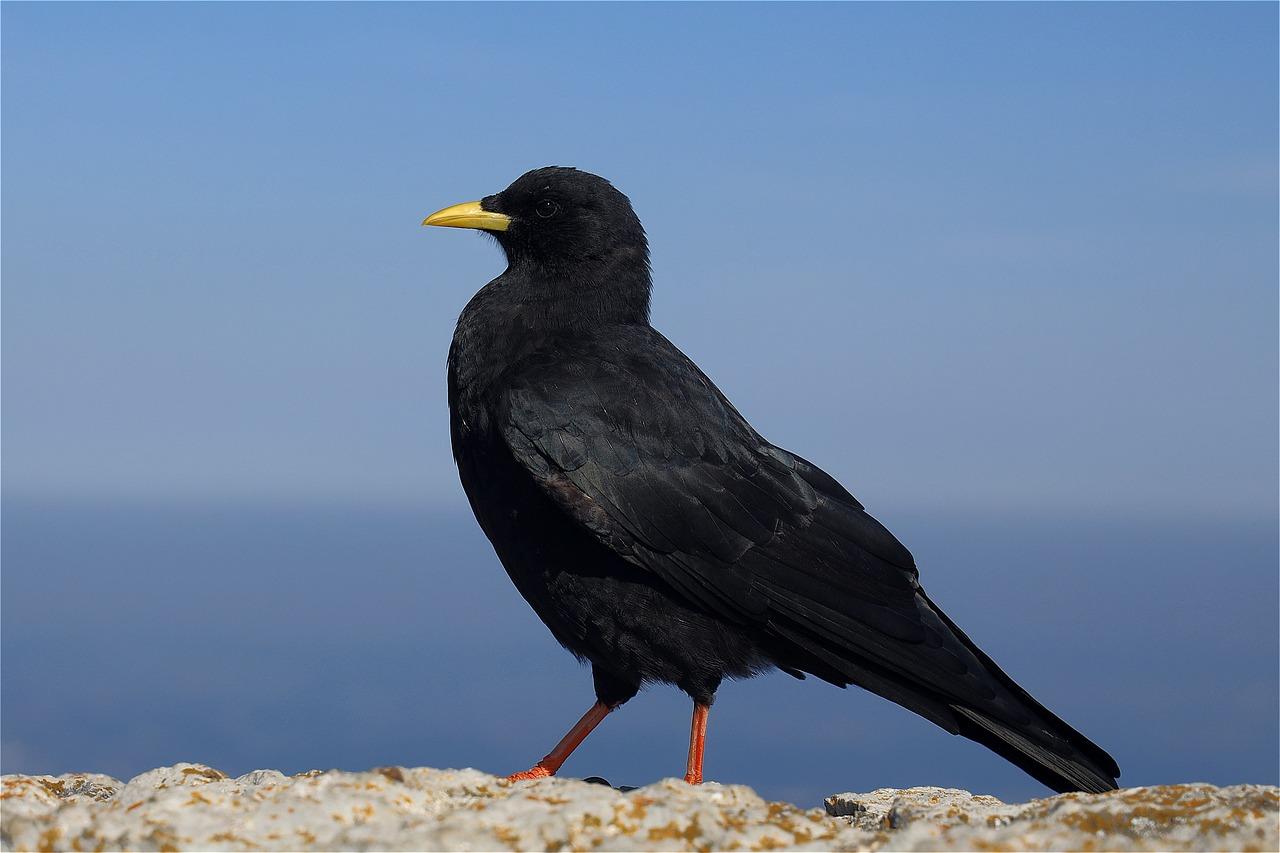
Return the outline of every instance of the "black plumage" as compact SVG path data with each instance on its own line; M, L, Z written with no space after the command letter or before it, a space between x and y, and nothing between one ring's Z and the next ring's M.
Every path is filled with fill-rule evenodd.
M592 666L601 718L650 682L672 683L690 695L704 716L723 678L747 677L772 667L866 688L997 752L1055 790L1112 790L1119 770L1113 758L1035 701L994 664L923 592L911 553L827 473L760 436L697 366L649 324L650 272L645 234L627 198L602 178L572 169L551 167L528 172L500 194L434 214L426 223L486 228L508 256L508 268L475 295L460 316L447 363L453 448L470 505L514 583L560 643ZM598 720L585 718L579 737L536 775L547 775Z

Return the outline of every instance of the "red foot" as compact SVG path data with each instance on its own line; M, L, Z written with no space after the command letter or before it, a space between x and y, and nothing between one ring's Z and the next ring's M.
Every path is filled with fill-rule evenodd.
M701 774L687 773L684 778L685 782L692 785L700 785L703 781Z
M553 750L529 770L507 776L508 781L517 781L544 778L554 775L573 751L600 722L610 713L611 709L598 701L574 726L557 745Z
M526 771L511 774L506 779L512 782L517 781L530 780L549 777L553 775L553 771L542 765L543 764L539 764Z

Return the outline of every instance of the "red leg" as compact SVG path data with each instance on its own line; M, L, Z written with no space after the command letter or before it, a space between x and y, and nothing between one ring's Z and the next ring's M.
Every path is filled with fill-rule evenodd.
M701 784L703 780L703 762L709 709L708 705L695 703L692 719L690 740L685 781L690 784Z
M609 713L613 709L597 701L548 754L530 769L526 771L512 774L506 778L510 781L526 780L547 777L555 774L569 756Z

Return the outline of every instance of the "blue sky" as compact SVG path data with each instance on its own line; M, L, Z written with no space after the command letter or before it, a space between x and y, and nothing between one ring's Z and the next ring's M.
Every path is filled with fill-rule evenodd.
M327 626L350 600L342 567L403 566L382 603L401 603L411 570L446 550L458 571L421 600L423 619L500 594L492 643L538 655L568 698L530 724L529 739L555 736L577 713L588 684L517 599L467 514L448 447L443 363L458 310L503 264L483 237L418 226L426 212L499 190L526 169L557 162L602 173L630 196L649 234L655 269L654 324L699 362L764 435L829 469L918 554L925 584L968 630L993 594L1016 603L1054 589L1100 604L1089 630L1124 653L1099 670L1065 655L1009 668L1098 739L1145 744L1133 780L1204 778L1274 782L1275 706L1277 451L1277 7L1273 4L825 4L819 5L3 4L3 477L5 510L5 673L6 742L41 768L74 761L37 700L66 675L106 678L78 655L111 621L63 647L20 644L40 614L126 613L135 653L153 655L135 695L155 695L181 665L147 615L201 597L208 579L178 569L224 553L243 582L304 569L313 557L264 540L244 513L359 512L415 513L458 534L382 545L355 528L312 588ZM1073 634L1076 615L1040 602L1041 631L1021 616L970 631L1002 663L1025 646L1090 653ZM1178 765L1161 757L1205 726L1189 709L1157 736L1134 721L1235 689L1209 717L1220 731L1256 733ZM148 758L220 756L218 740L189 733ZM1003 525L1023 544L986 564L969 553ZM373 603L347 615L370 636L403 648L410 635L383 633ZM1074 696L1125 690L1125 724ZM376 669L369 689L415 707L389 669ZM299 632L323 630L270 594L277 616ZM990 593L962 583L967 572L1021 579ZM140 708L125 705L107 738L121 745ZM251 622L236 639L269 647L279 637ZM254 609L224 589L223 625ZM1165 635L1183 670L1150 666ZM346 741L341 761L367 767L371 751ZM241 710L253 704L228 675L223 698ZM951 783L963 785L974 752L959 749ZM279 763L340 760L299 747ZM106 517L135 538L95 538ZM418 763L467 760L423 746ZM173 597L145 608L159 578ZM992 770L993 790L1024 789ZM187 506L181 524L158 511ZM493 662L467 660L475 679Z
M483 239L417 227L426 211L497 190L530 166L570 163L606 175L631 196L651 236L656 276L655 323L697 359L767 436L828 466L872 505L965 504L1136 512L1274 513L1276 506L1275 7L1268 5L719 6L187 5L10 4L4 9L5 475L9 490L45 494L461 501L447 446L443 362L455 315L473 291L502 269L499 253Z

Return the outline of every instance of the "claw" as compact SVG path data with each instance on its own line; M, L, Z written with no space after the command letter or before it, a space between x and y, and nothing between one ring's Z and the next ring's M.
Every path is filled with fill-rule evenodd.
M555 773L540 763L526 771L510 774L506 779L511 782L538 779L552 776Z

